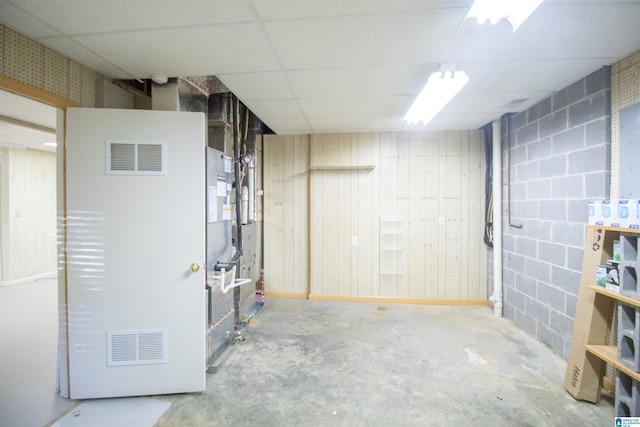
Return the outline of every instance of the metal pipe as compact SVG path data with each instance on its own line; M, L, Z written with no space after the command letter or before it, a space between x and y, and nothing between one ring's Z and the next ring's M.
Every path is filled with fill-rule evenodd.
M236 224L237 236L236 247L239 255L242 256L242 232L241 209L242 200L241 199L240 159L239 120L239 99L232 95L233 123L233 142L234 160L236 207ZM234 313L234 332L236 337L241 336L240 312L239 308L240 302L240 289L235 286L233 295Z
M503 293L502 270L502 164L501 143L500 120L495 120L492 124L492 136L493 142L492 146L493 154L493 220L493 275L494 289L491 299L493 303L494 315L498 317L503 317Z
M233 140L234 162L235 185L236 205L236 225L237 235L236 248L242 255L242 234L241 211L242 200L241 199L241 184L240 175L241 177L240 164L241 159L240 156L239 125L239 99L232 95L233 123Z

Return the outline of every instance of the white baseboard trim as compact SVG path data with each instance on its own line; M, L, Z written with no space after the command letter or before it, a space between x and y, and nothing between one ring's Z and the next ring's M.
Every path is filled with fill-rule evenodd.
M15 280L9 281L0 281L0 287L8 287L22 285L46 279L57 279L57 270L52 272L46 273Z

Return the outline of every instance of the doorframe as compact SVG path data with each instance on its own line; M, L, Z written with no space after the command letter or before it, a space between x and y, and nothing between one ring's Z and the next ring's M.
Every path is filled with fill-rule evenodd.
M61 116L57 113L56 124L56 138L58 145L56 152L56 176L61 179L56 185L57 208L63 210L66 206L66 181L65 164L66 118L66 112L67 108L80 106L77 102L48 92L44 90L0 74L0 89L13 93L20 96L52 106L58 109L62 112ZM58 291L59 303L64 300L64 311L58 310L63 315L59 319L60 324L66 325L68 317L67 284L67 272L65 268L62 273L58 273ZM58 353L58 367L63 362L67 369L59 370L59 383L61 396L68 397L70 392L69 387L69 355L67 349L64 349L64 363L61 359L59 348ZM66 224L63 230L63 238L66 243ZM67 329L65 326L66 341L68 344L69 338ZM66 378L62 378L62 372L66 372ZM59 334L62 330L59 326Z
M66 111L66 108L80 106L77 102L71 100L48 92L44 90L8 77L0 74L0 89L14 93L18 95L56 107Z

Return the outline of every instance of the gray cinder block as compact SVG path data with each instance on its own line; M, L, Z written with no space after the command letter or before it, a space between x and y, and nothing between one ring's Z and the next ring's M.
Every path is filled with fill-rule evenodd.
M640 405L639 386L638 382L624 372L618 371L616 378L616 385L615 406L616 416L637 417L640 413Z
M618 307L618 361L622 364L637 372L640 371L640 308L621 302Z

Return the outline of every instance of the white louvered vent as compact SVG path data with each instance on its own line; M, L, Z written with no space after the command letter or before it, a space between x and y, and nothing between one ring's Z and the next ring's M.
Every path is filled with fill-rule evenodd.
M109 175L167 175L167 164L166 141L142 141L120 140L106 140L106 173Z
M117 366L168 363L168 352L167 329L158 329L156 330L145 330L107 331L107 366Z

